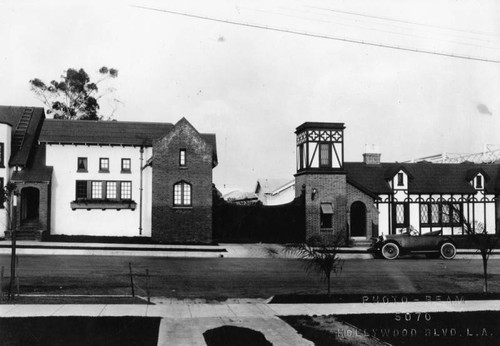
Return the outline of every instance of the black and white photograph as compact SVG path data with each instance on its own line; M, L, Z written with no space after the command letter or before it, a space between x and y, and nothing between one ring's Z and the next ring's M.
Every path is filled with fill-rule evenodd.
M0 0L0 345L13 346L119 345L172 346L489 345L500 345L500 2L493 0L210 0L140 0L124 1Z

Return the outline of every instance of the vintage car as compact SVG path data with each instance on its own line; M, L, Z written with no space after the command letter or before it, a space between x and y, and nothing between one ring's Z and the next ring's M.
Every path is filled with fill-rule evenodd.
M424 254L429 258L439 258L439 256L445 259L453 259L456 254L456 248L453 241L450 237L441 235L441 230L431 232L420 235L419 231L413 228L408 228L403 230L398 234L381 236L372 239L372 245L368 251L372 253L375 258L396 259L398 256L406 254Z

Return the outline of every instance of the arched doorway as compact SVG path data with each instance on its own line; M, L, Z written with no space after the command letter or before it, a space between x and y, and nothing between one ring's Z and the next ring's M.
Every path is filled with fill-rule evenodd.
M351 204L350 215L351 237L366 237L367 233L366 226L366 205L362 202L358 201Z
M21 224L23 225L35 223L38 223L39 219L39 213L40 193L38 189L33 187L26 187L21 190Z

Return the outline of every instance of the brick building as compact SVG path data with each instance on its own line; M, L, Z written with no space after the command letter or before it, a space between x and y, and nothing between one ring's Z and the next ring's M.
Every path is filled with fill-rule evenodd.
M335 233L342 233L347 238L364 239L383 234L394 234L407 227L415 227L421 234L440 229L444 234L457 235L464 234L464 225L466 221L474 227L485 229L489 233L500 233L500 164L476 164L472 163L452 164L444 164L424 162L414 163L386 163L380 161L381 153L364 153L362 162L344 162L344 131L345 127L343 123L329 123L307 122L296 128L297 144L297 171L295 175L295 190L298 197L305 188L306 237L317 235L325 237Z
M0 168L0 177L2 186L9 180L17 184L20 197L17 221L22 236L39 238L42 232L53 235L69 235L149 237L159 242L180 243L210 243L212 238L212 170L217 164L216 140L214 134L201 134L184 118L175 124L165 123L57 120L45 119L43 108L33 108L0 106L0 153L3 164ZM0 235L7 230L7 217L5 209L0 214L5 228Z

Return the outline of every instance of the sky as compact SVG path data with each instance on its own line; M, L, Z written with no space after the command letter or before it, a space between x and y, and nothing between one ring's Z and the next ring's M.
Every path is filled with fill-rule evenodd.
M47 82L58 78L67 68L83 68L94 78L102 65L119 69L118 77L101 86L101 91L110 86L116 90L112 95L121 102L113 118L119 121L176 122L185 116L201 133L216 133L219 164L214 170L214 182L220 190L240 189L252 190L259 178L292 178L295 171L295 128L306 121L345 122L345 161L360 161L367 145L375 145L385 162L402 161L442 153L470 153L482 151L484 144L500 145L500 2L493 0L476 1L445 0L421 1L397 0L279 0L147 1L12 1L0 0L0 105L43 106L30 90L28 81L36 77ZM102 112L110 112L106 98L101 103Z

